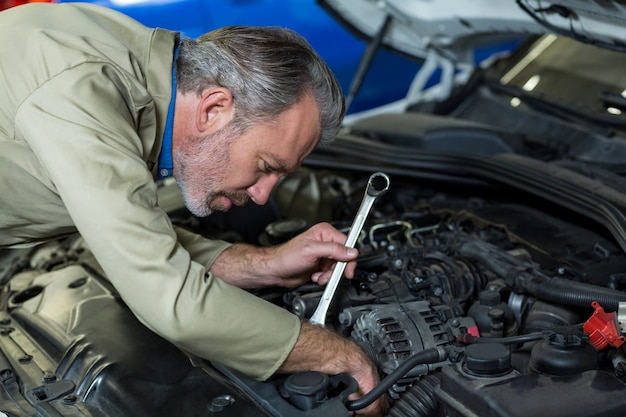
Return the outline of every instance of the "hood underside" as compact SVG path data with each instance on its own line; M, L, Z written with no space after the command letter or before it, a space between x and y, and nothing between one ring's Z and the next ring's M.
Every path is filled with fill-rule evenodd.
M525 0L475 0L469 1L443 0L319 0L320 4L351 30L366 39L379 39L382 44L404 54L424 59L430 49L436 49L441 54L444 50L454 62L463 63L473 63L473 53L476 49L502 42L503 38L552 33L607 48L621 50L626 48L626 2L603 0L564 0L557 2Z

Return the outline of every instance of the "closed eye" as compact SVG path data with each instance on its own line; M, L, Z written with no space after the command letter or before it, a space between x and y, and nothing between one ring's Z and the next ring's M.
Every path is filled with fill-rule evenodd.
M278 170L274 167L269 164L269 163L264 161L264 171L269 174L272 174L278 172Z

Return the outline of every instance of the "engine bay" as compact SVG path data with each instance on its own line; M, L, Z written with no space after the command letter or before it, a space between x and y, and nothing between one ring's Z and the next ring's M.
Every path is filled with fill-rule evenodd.
M325 325L358 342L378 365L382 381L379 392L387 398L390 416L527 416L531 414L559 416L624 416L626 367L619 317L619 303L626 300L626 258L609 233L588 219L523 191L496 185L436 184L390 173L391 189L375 203L355 246L361 251L354 280L341 279ZM81 239L77 236L29 249L2 251L0 276L3 287L0 338L0 409L5 415L130 416L201 415L342 416L367 405L367 400L347 401L355 386L345 375L298 374L257 382L227 368L185 354L142 326L122 302ZM264 245L279 244L317 222L328 221L347 233L363 193L369 175L359 172L304 168L280 182L269 205L245 207L200 219L179 208L170 212L173 223L209 237ZM324 289L312 282L293 289L263 289L254 293L304 319L312 316Z

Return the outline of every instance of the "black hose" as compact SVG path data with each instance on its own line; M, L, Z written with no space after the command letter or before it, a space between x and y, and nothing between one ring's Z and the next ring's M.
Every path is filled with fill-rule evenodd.
M429 374L420 379L409 388L393 406L387 417L436 417L439 407L434 392L440 383L440 374Z
M570 305L590 307L593 301L596 301L607 310L612 311L617 311L619 307L619 303L626 301L626 293L612 289L585 283L567 280L562 278L553 278L540 287L537 296L546 300Z
M626 302L626 293L605 287L556 277L549 277L539 271L533 270L531 264L500 250L490 243L474 240L468 240L460 246L459 251L462 255L471 258L484 265L501 277L510 285L521 288L539 299L556 303L580 307L591 307L591 302L596 301L605 309L611 311L618 311L619 302Z
M411 356L400 365L367 394L355 400L346 402L347 409L351 411L358 410L366 407L371 404L382 395L412 369L417 365L437 363L443 360L447 357L447 351L434 348L430 348Z
M626 302L626 293L616 290L591 284L556 277L548 278L531 277L524 274L515 282L531 294L542 300L568 305L582 307L591 307L592 302L597 301L606 311L617 311L619 307L619 302Z

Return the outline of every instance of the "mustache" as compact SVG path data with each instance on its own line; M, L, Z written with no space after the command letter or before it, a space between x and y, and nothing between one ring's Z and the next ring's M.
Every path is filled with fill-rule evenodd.
M247 193L243 192L223 192L222 195L228 198L232 201L234 205L241 206L245 205L246 204L250 201L250 198Z

